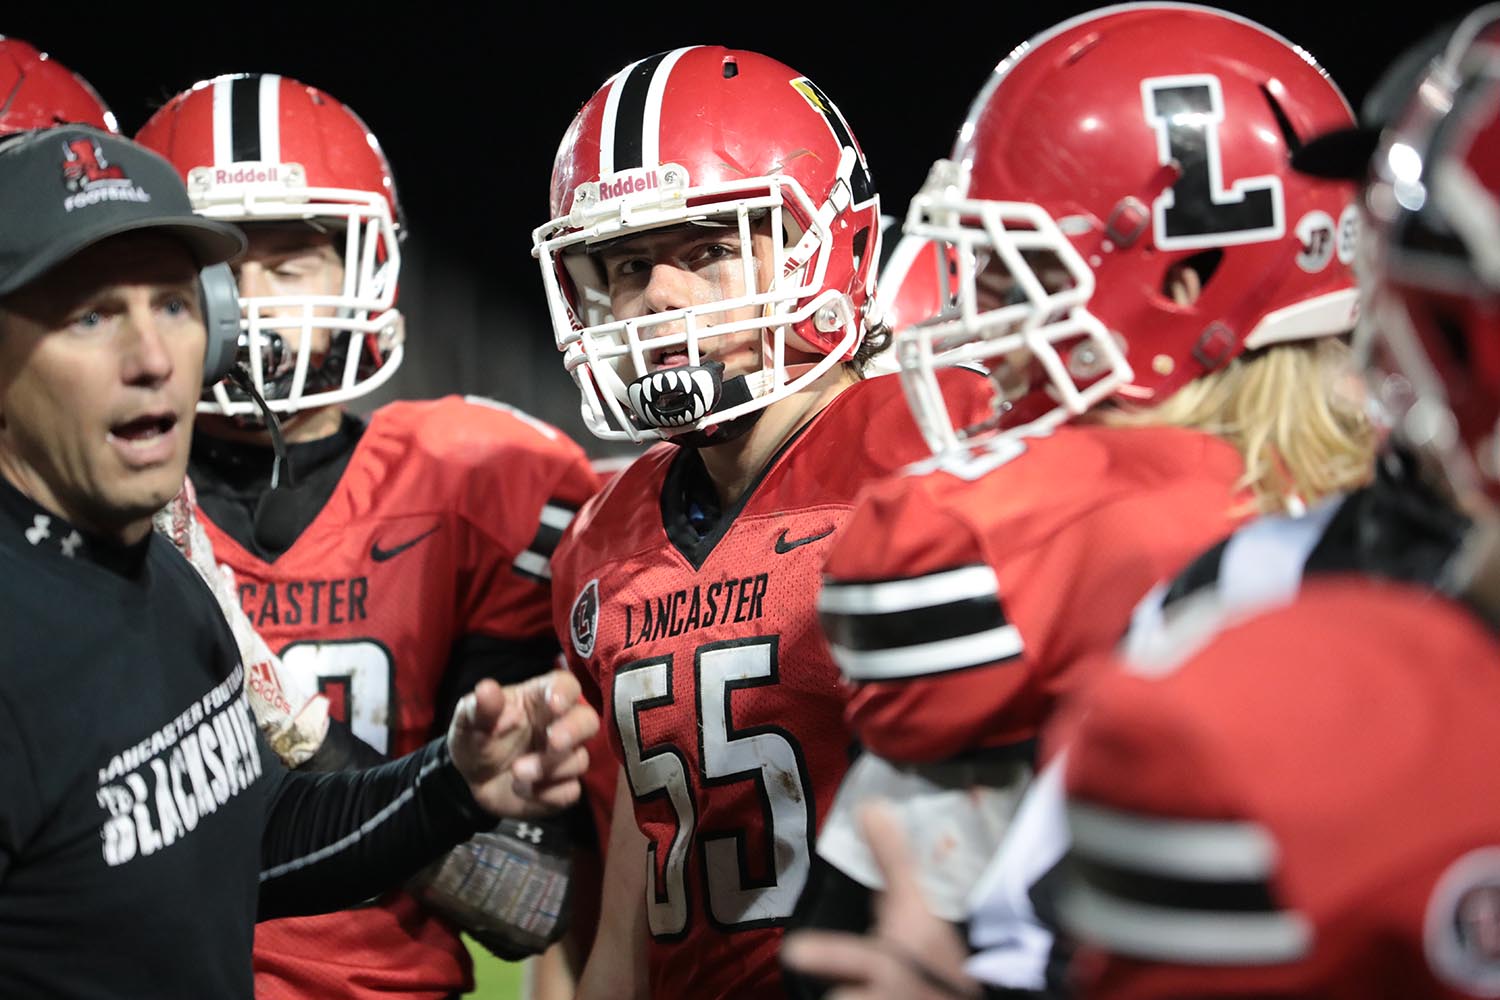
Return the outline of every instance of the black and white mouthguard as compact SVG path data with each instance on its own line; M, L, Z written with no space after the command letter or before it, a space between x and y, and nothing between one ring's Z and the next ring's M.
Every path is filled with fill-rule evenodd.
M660 428L680 428L692 425L713 411L722 398L724 365L713 361L701 365L676 367L652 372L631 382L628 387L628 401L637 420L644 426Z

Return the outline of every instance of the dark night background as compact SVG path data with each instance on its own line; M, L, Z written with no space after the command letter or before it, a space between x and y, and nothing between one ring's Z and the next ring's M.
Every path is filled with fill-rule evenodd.
M455 391L492 395L563 426L595 454L605 451L577 418L577 394L553 346L536 265L530 256L530 231L544 221L552 155L573 114L608 76L632 60L675 46L704 42L762 51L809 75L840 107L864 147L888 213L900 214L936 156L945 155L970 100L996 62L1016 44L1053 23L1099 4L892 4L894 15L878 16L873 5L805 2L672 5L628 0L600 5L399 3L391 14L373 15L374 4L233 0L221 3L49 4L34 2L0 12L0 33L29 40L90 80L112 106L125 133L133 133L157 105L195 81L225 72L278 72L322 87L355 109L380 139L395 170L410 235L405 245L400 297L408 319L408 357L391 384L356 407L362 410L396 396L429 397ZM1373 3L1224 3L1218 5L1256 19L1312 52L1357 106L1381 70L1402 48L1472 4L1437 0L1379 11Z

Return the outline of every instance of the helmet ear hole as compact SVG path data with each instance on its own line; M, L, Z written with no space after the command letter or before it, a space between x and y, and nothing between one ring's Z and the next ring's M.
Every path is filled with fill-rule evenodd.
M796 246L802 238L805 231L799 223L792 212L784 210L780 213L782 230L781 235L783 248L788 250Z
M852 238L851 245L856 271L859 268L865 257L870 235L870 227L863 227L856 231Z
M1182 305L1192 304L1208 286L1223 259L1223 250L1212 248L1173 263L1164 274L1160 292L1167 299Z

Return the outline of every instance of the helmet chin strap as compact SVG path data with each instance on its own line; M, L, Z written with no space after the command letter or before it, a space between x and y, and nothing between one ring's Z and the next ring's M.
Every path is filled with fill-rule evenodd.
M354 338L361 335L353 331L333 331L329 348L319 360L309 366L302 395L333 389L339 385ZM283 398L295 375L294 353L280 334L262 333L262 372L276 372L269 377L263 377L263 385L273 398ZM226 388L230 401L241 402L254 398L259 407L262 401L252 396L244 382L235 376ZM262 413L243 413L232 418L240 427L258 429L266 426ZM249 354L245 336L241 334L239 366L248 364L243 360ZM366 362L362 362L360 371L363 376Z
M696 430L668 437L668 441L681 447L696 448L710 447L737 439L750 431L765 412L765 408L760 408L726 422L710 424ZM726 408L750 401L753 397L749 376L741 375L723 382L719 408Z

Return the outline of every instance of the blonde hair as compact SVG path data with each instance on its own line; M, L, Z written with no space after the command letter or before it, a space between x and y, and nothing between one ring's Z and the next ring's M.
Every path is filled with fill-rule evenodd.
M1240 452L1246 468L1240 485L1252 491L1259 511L1270 513L1298 510L1331 494L1360 487L1372 479L1379 434L1368 416L1360 382L1350 363L1348 346L1336 337L1274 345L1234 359L1228 366L1194 380L1154 407L1115 406L1098 411L1099 422L1114 426L1167 425L1201 430L1224 439Z

